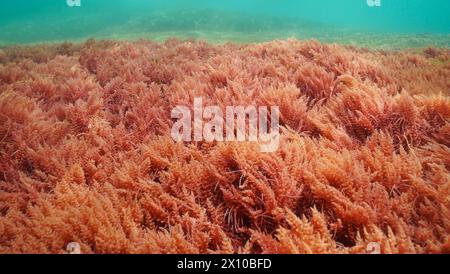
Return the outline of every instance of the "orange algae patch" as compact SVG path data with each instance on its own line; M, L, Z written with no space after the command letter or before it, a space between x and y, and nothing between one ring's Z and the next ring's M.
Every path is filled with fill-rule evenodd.
M244 45L215 45L197 41L169 40L161 44L148 41L128 42L88 42L78 45L70 44L4 48L0 52L0 253L65 253L69 243L76 243L83 253L363 253L371 243L379 243L382 253L448 253L450 247L450 50L430 48L420 51L380 51L293 40ZM281 139L279 151L264 154L251 143L176 143L170 138L171 110L178 105L192 105L193 97L202 97L206 104L222 106L255 104L280 107Z

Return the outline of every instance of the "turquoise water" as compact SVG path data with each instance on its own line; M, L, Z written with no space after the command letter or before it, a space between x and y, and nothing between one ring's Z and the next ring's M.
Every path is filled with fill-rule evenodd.
M254 42L293 37L303 39L315 38L322 41L344 43L380 47L419 47L432 45L443 47L450 47L450 0L381 0L381 7L370 7L366 0L111 0L80 0L81 6L69 7L66 0L1 0L0 5L0 45L15 44L69 41L80 41L88 38L107 39L135 39L142 38L162 40L175 36L182 38L200 38L215 42Z

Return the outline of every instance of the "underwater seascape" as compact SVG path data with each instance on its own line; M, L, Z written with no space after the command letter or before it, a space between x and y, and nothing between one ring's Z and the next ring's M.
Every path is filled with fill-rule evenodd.
M0 2L0 253L49 253L256 254L450 253L450 1L443 0L123 0L17 0ZM270 150L262 150L271 141Z

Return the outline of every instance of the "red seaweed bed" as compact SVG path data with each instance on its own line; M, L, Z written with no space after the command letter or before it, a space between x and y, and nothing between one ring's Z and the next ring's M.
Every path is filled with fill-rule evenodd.
M385 51L293 40L241 45L216 45L198 41L181 41L173 39L161 44L148 41L126 42L103 41L74 44L10 47L0 49L0 253L64 253L69 242L78 242L83 253L364 253L370 243L380 243L382 253L450 253L450 50L444 49ZM177 105L192 106L193 98L201 96L207 105L227 106L255 104L280 107L281 139L279 149L273 153L262 153L253 142L209 143L203 142L175 143L170 136L171 110Z

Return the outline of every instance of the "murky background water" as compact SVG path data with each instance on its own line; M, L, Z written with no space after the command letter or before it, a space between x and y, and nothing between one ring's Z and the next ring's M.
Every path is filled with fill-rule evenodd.
M450 47L450 0L381 0L381 7L371 7L366 0L112 0L80 0L81 6L70 7L65 0L2 0L0 5L0 45L12 44L71 41L80 41L88 38L107 39L133 39L144 38L158 40L163 40L174 36L182 38L197 38L215 42L255 42L292 37L303 39L315 38L322 41L378 47L420 47L433 45L443 47Z

